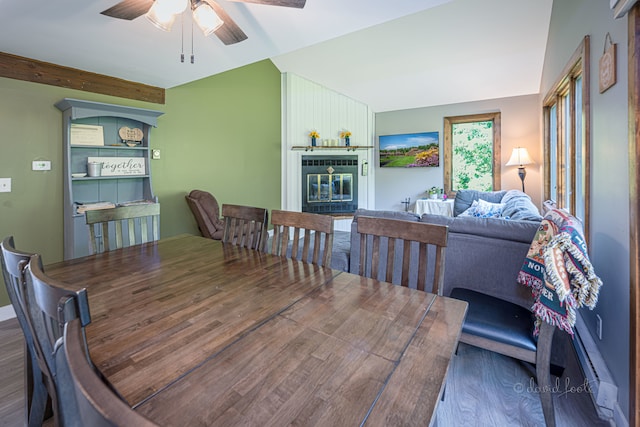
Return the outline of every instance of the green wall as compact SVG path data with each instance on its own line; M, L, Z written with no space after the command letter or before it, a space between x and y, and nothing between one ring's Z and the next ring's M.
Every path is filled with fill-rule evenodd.
M161 236L166 237L183 233L198 234L197 227L183 197L193 188L210 191L223 203L248 204L272 209L280 207L280 72L267 60L181 86L167 90L165 106L9 79L0 78L0 178L12 178L12 193L0 193L0 239L12 234L19 249L42 254L45 264L63 260L63 199L62 116L54 104L64 97L125 105L164 111L151 135L151 147L161 149L162 158L151 162L154 191L161 203ZM52 171L36 172L31 170L32 160L51 160ZM3 283L0 287L0 307L10 304Z
M158 128L151 141L152 147L161 149L161 159L152 161L153 187L161 202L161 230L163 237L184 233L198 234L198 229L183 196L193 189L210 191L220 203L244 204L272 209L280 209L281 143L281 114L280 73L269 60L257 63L168 90L166 96L165 114L160 117Z

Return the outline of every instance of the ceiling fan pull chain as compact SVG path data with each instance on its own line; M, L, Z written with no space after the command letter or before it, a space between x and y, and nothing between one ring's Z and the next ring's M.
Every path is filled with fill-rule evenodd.
M191 20L191 63L194 64L194 58L195 60L194 51L194 42L193 21L193 17Z
M181 56L180 54L181 63L184 63L184 14L182 14L181 17Z

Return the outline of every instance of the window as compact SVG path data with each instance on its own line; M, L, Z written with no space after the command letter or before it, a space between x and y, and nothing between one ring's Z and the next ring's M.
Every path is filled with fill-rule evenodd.
M492 113L444 118L444 184L446 193L451 194L461 189L472 189L486 191L500 190L500 113Z
M589 65L589 39L587 35L575 52L556 83L545 97L543 102L545 177L544 197L556 202L558 207L566 209L583 222L585 238L588 238L589 198L589 89L588 73Z

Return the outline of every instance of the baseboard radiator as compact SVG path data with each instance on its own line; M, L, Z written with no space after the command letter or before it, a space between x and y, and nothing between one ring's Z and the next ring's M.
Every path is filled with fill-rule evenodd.
M591 390L591 395L600 418L605 419L610 419L614 418L617 404L618 389L607 367L605 362L583 320L579 312L578 312L575 326L576 332L573 343L580 365Z

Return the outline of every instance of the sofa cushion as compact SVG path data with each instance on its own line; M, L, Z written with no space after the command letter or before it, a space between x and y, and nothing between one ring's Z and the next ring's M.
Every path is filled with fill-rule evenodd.
M541 221L542 217L537 208L533 203L528 195L518 190L508 190L500 202L505 205L501 215L507 219L516 220L520 220Z
M458 216L472 205L474 200L483 200L492 203L501 203L503 197L507 191L497 191L489 192L474 190L457 190L454 202L454 216Z
M454 218L439 215L427 214L423 214L420 221L449 226L449 233L457 233L483 237L487 237L524 243L529 244L531 243L540 223L535 221L513 221L500 218L480 218L468 216L459 216Z
M480 199L474 201L470 207L459 215L460 217L469 216L483 218L497 218L501 216L505 204L497 203L491 203Z

